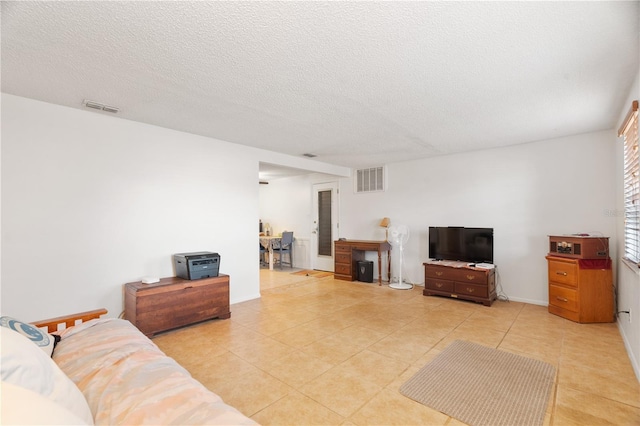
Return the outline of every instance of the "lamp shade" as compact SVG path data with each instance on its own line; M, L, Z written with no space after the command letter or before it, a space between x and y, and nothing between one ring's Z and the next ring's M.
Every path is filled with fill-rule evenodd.
M384 217L381 221L379 225L381 227L387 228L390 224L390 218L386 217Z

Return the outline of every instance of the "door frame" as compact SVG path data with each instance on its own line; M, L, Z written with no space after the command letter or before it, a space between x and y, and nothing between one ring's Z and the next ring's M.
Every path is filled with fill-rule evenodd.
M333 242L338 239L339 225L338 217L339 213L339 181L332 181L312 184L312 204L311 208L312 214L311 234L310 243L310 265L311 269L316 269L333 272L334 270L335 249ZM326 256L319 257L318 252L317 224L318 218L318 192L328 190L332 190L331 223L332 233L332 254L330 258Z

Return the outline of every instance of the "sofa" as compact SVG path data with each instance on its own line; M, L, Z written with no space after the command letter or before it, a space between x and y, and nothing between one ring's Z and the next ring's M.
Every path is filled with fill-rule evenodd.
M173 359L167 356L150 340L128 321L114 318L94 318L52 333L2 316L0 320L0 336L2 380L2 424L157 424L249 425L255 422L223 402L221 398L204 387ZM45 412L46 419L37 418ZM35 409L36 405L44 409Z

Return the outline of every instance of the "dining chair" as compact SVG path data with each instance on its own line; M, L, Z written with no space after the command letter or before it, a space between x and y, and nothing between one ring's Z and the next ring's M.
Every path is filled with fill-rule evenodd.
M268 264L268 259L267 261L266 257L268 254L268 250L261 244L259 244L260 252L259 250L260 256L260 265L263 265Z
M293 259L292 255L293 251L293 232L283 232L280 241L274 241L273 249L275 253L279 254L278 258L275 263L279 263L281 270L284 263L284 255L289 255L289 260L288 264L292 269L293 265Z

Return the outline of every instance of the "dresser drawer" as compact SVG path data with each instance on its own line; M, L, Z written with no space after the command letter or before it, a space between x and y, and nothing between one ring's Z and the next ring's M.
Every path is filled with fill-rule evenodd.
M553 282L568 285L575 287L577 283L577 262L568 262L557 260L550 260L548 262L548 276L549 282Z
M425 284L427 288L438 291L442 291L450 293L454 291L454 284L452 281L444 280L439 279L427 278Z
M457 282L475 284L487 284L487 274L483 271L478 271L466 268L459 268L452 271L449 278Z
M425 276L437 279L443 279L452 280L453 278L452 272L452 268L433 266L428 266L425 270Z
M335 263L338 264L342 263L343 264L351 264L352 258L351 251L345 253L340 252L336 252L335 257Z
M549 285L549 304L555 306L574 312L578 312L577 291L573 289L558 286L554 285Z
M337 274L343 275L347 275L351 276L352 274L352 268L353 270L352 264L343 264L335 263L334 268L335 269L334 273Z
M346 245L337 243L335 245L335 250L336 254L342 253L346 253L351 254L352 250L352 248L350 245Z
M454 288L455 292L459 294L472 296L484 298L488 297L488 289L487 285L482 285L467 283L455 282L455 286Z

